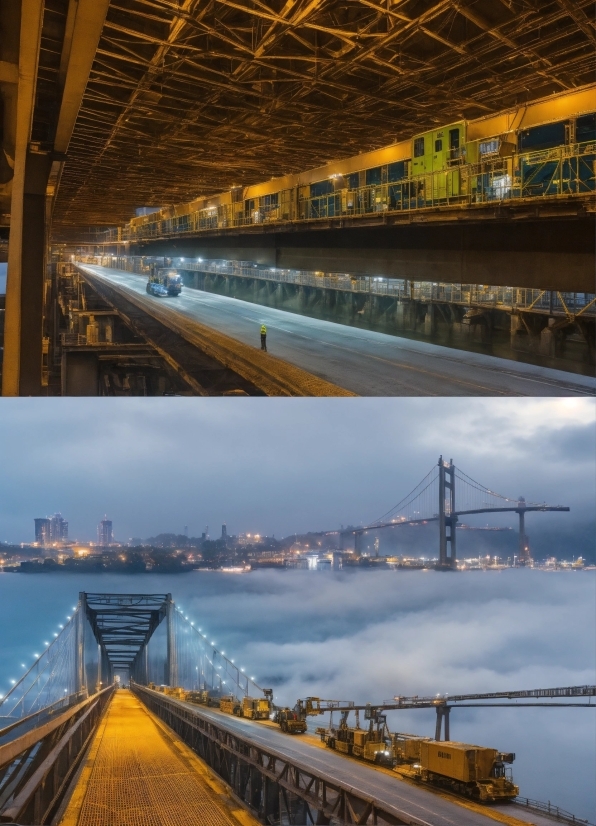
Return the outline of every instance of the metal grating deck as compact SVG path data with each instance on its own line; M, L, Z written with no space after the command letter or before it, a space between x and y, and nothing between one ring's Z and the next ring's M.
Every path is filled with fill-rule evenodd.
M115 695L94 740L77 785L59 826L238 826L238 821L246 821L246 812L238 811L235 818L222 799L223 787L218 788L194 753L156 720L133 694L126 690L118 690Z

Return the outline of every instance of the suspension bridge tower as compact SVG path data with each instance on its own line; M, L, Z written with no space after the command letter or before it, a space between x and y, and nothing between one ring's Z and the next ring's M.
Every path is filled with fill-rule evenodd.
M455 512L455 468L451 458L448 463L440 456L438 461L439 473L439 532L440 536L438 569L445 570L456 570L456 532L457 516Z
M518 565L523 566L530 565L532 561L530 547L529 538L525 531L525 520L526 502L524 497L520 497L518 503L518 508L516 511L519 517L519 538L518 561Z

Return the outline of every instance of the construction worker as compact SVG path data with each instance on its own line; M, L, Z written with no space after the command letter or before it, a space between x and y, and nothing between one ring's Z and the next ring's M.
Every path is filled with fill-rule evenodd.
M260 329L261 345L261 350L267 352L266 339L267 329L265 325L266 324L262 324Z

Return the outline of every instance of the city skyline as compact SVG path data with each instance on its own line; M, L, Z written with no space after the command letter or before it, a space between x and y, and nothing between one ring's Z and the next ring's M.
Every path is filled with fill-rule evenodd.
M467 474L506 496L571 506L572 516L541 515L541 526L593 522L595 413L593 400L510 399L496 400L443 399L439 410L431 399L373 400L299 400L291 409L271 398L265 407L258 399L243 401L243 412L214 401L199 414L181 399L174 432L163 431L164 404L156 399L150 408L133 400L112 420L83 399L53 406L35 435L28 430L29 418L35 415L26 400L3 406L0 434L5 469L0 508L0 541L19 542L31 535L32 512L60 510L69 516L69 536L93 542L98 513L109 513L120 541L167 532L201 536L205 525L229 524L229 534L258 533L280 536L371 522L394 505L436 464L439 453L450 457ZM40 459L55 469L51 494L44 479L31 472ZM493 517L490 524L514 525L509 516ZM28 449L19 448L21 428L28 432ZM233 459L221 462L222 444ZM528 533L533 534L535 522L529 522ZM254 437L244 442L245 431Z
M78 537L69 537L69 522L62 517L61 512L57 512L49 517L37 517L33 519L35 536L35 543L42 546L56 544L71 544L79 542ZM79 541L106 546L113 543L113 523L105 516L97 525L97 543L87 539L82 539ZM28 544L27 540L21 539L17 544Z

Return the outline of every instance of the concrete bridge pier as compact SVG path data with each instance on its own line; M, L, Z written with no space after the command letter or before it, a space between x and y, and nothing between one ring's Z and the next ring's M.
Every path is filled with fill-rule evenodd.
M550 358L562 356L567 338L572 329L565 319L546 316L542 316L518 313L511 316L511 349L520 352L530 352ZM594 349L588 339L584 336L587 346L587 358L593 358Z
M435 336L437 327L436 318L436 309L435 305L431 303L432 304L427 305L425 317L424 322L424 334L428 336Z
M400 330L416 330L416 305L411 301L398 301L395 312L395 326Z

